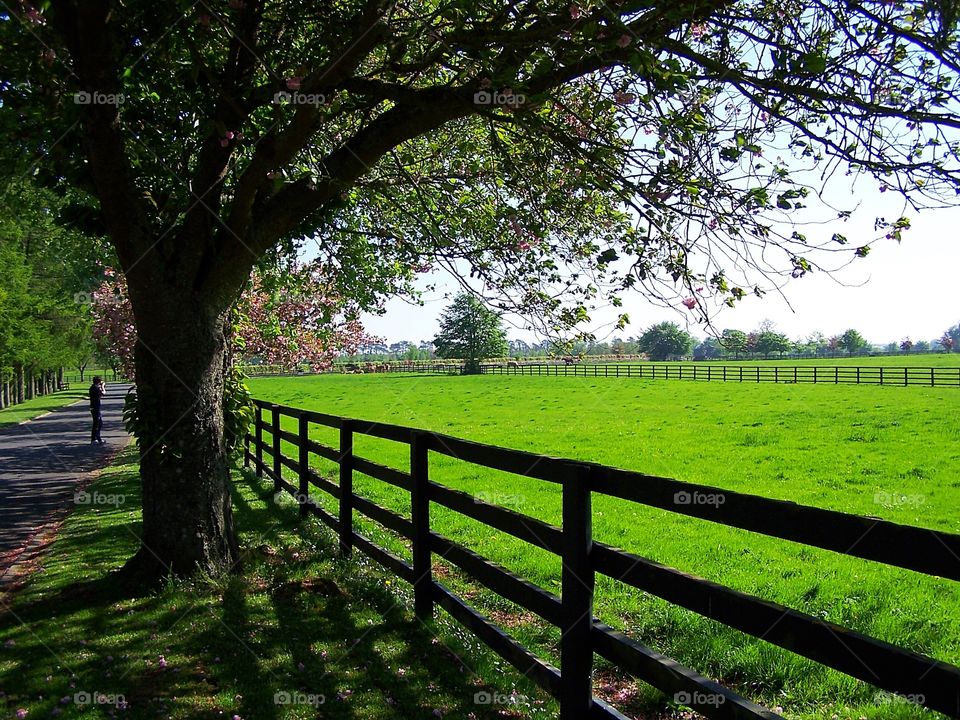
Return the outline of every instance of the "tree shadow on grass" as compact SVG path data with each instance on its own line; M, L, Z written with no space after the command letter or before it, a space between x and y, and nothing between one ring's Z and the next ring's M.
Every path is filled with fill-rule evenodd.
M129 507L123 512L79 513L43 560L46 571L37 575L5 613L0 605L0 676L0 715L6 707L27 707L31 715L46 716L58 709L66 717L101 717L113 708L77 704L76 693L105 693L123 697L126 718L229 718L236 714L244 720L319 717L345 720L526 717L515 708L474 703L474 695L482 686L469 668L412 615L406 603L409 593L393 591L400 582L361 559L340 560L335 537L313 519L300 520L295 504L275 502L271 487L249 476L239 482L235 494L236 521L245 542L243 570L227 578L171 582L158 590L137 583L122 572L103 573L137 549L136 530Z

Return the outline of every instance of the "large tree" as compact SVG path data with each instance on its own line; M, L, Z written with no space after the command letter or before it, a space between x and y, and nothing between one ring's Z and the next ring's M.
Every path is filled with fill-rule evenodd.
M648 328L640 337L638 343L640 350L648 355L651 360L662 361L672 356L679 357L689 354L694 340L692 336L675 323L669 322L662 322Z
M870 346L868 341L862 336L860 332L852 328L845 331L841 338L841 346L851 355L864 349Z
M505 356L509 351L505 330L498 315L486 307L473 295L460 292L440 318L440 330L433 341L436 354L442 358L464 359L464 374L476 374L480 372L480 363L483 359Z
M1 167L23 169L34 159L42 181L88 192L74 217L107 232L127 281L138 332L136 363L142 433L143 547L133 565L155 574L230 567L239 557L231 521L222 395L229 362L230 311L256 263L303 238L314 238L323 263L339 269L336 290L368 306L433 263L473 277L473 287L505 306L519 306L555 329L586 318L588 307L633 286L683 305L702 319L714 304L736 300L786 276L806 276L830 257L864 256L870 242L779 231L814 196L805 183L841 167L909 196L911 203L940 202L957 188L957 51L954 3L862 0L685 0L602 3L531 0L501 2L346 0L336 3L205 0L197 4L60 0L33 6L25 1L7 8L0 30L4 59L0 88ZM878 219L880 233L898 239L908 220Z

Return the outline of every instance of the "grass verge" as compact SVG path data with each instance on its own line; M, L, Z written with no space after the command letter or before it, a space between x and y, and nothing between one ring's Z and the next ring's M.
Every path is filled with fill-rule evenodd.
M104 716L258 720L276 718L459 718L552 717L556 708L461 630L441 621L427 629L408 611L409 590L362 560L338 560L332 536L314 521L299 522L294 501L274 500L269 487L246 474L238 474L234 497L236 521L244 554L244 571L228 578L170 582L161 590L149 593L125 586L110 575L137 549L139 528L139 490L134 450L127 450L102 474L94 487L113 504L78 507L65 522L59 536L28 583L12 600L0 602L0 718L100 718ZM475 702L477 692L500 698L501 704Z
M85 389L71 389L53 393L27 400L23 403L11 406L0 411L0 428L16 424L36 417L45 413L76 402L87 397Z

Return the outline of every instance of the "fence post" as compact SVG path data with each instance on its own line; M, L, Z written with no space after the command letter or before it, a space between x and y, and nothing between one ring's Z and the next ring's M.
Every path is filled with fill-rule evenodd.
M930 367L930 381L931 387L935 386L935 375L934 368Z
M590 468L583 466L564 483L562 498L563 559L561 592L563 621L560 645L561 663L560 720L579 720L590 716L593 704L592 686L593 652L591 633L593 614L594 574L590 555L592 548L592 525L591 492L589 485Z
M860 376L860 372L861 368L858 366L856 369L856 384L860 385L860 380L861 380Z
M428 450L423 432L412 432L410 462L412 482L411 501L412 535L412 553L414 577L414 608L416 617L425 622L433 619L433 598L432 559L430 544Z
M884 385L884 369L882 365L880 367L880 386Z
M280 455L281 440L280 435L280 417L279 406L275 405L271 405L272 417L272 443L273 459L274 481L274 494L280 492L282 488L280 482L282 470L282 465Z
M263 409L261 405L257 403L256 407L255 418L255 473L258 478L262 478L263 474Z
M340 489L339 512L340 540L340 554L348 557L352 551L354 533L353 532L353 458L354 454L353 445L354 436L352 422L345 419L341 425L340 434L339 485Z
M299 487L300 517L306 517L309 513L308 503L309 497L309 424L307 414L303 411L298 418L298 463Z

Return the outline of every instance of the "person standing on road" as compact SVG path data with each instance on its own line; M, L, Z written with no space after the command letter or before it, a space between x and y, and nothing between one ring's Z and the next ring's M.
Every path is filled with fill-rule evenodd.
M101 432L103 425L103 421L101 411L101 400L105 393L105 385L103 381L99 376L95 376L89 391L90 409L92 417L91 444L97 443L104 444L105 442L101 437Z

